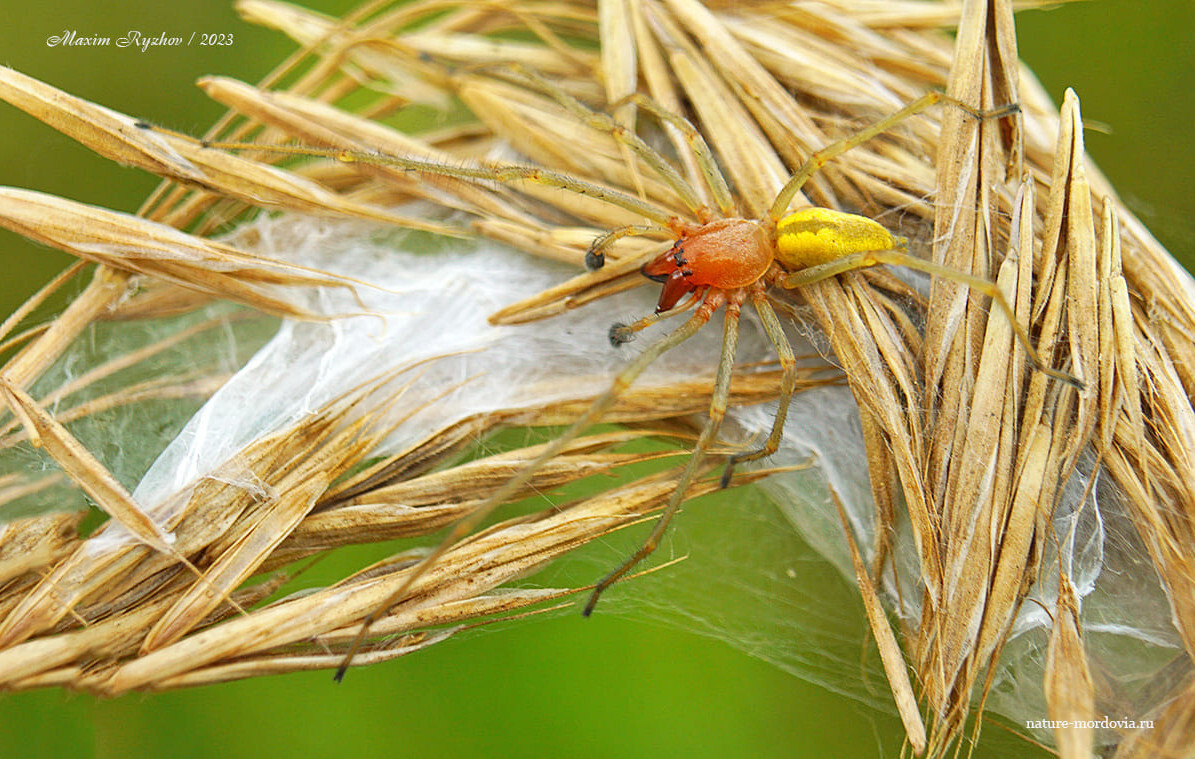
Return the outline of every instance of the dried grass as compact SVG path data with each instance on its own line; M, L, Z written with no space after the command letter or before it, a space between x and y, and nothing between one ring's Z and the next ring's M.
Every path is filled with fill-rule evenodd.
M1023 116L979 122L952 108L916 118L825 168L804 189L808 202L878 214L900 208L907 233L931 242L933 260L999 283L1049 365L1066 367L1087 384L1082 393L1031 371L1006 319L988 318L987 303L954 281L935 280L918 329L891 276L857 272L802 289L801 296L821 326L859 404L880 531L863 546L847 527L859 585L913 751L941 755L966 730L1023 603L1041 577L1061 581L1044 687L1052 719L1090 719L1116 697L1089 668L1076 598L1063 568L1043 565L1054 506L1080 461L1098 461L1121 489L1135 529L1163 586L1188 657L1195 648L1192 331L1195 319L1188 280L1085 160L1078 100L1068 93L1060 117L1018 62L1010 2L938 4L885 2L707 9L695 1L494 5L415 2L334 21L271 2L253 0L239 6L249 19L283 30L305 47L261 88L214 77L203 88L237 112L208 137L312 143L472 167L496 142L511 144L535 166L638 194L647 214L681 214L682 201L659 173L589 116L543 87L537 71L600 111L638 89L701 126L747 215L760 216L804 156L935 87L981 107L1020 102ZM177 499L165 524L151 520L29 387L90 323L115 316L194 309L215 296L281 315L306 316L287 291L353 282L263 258L205 237L252 206L370 219L459 235L463 231L386 210L411 198L470 213L475 232L578 267L595 234L642 218L596 199L529 182L492 182L355 162L311 162L279 169L274 152L236 155L202 147L3 69L0 96L102 153L169 179L136 218L15 189L0 193L0 224L99 264L91 283L48 329L35 333L0 373L4 399L32 439L41 442L71 480L141 541L106 541L111 525L80 539L75 514L28 518L0 527L0 680L7 689L65 685L112 695L336 665L365 615L403 583L418 554L401 556L322 589L259 606L276 585L245 580L338 546L429 533L464 517L538 452L534 447L437 469L477 436L502 426L570 422L587 398L467 419L379 462L369 458L389 429L367 410L387 407L386 386L368 383L297 424L260 439L228 463L228 479L208 478ZM558 603L572 591L494 589L661 506L673 481L664 472L543 513L502 522L451 547L375 627L376 638L357 664L402 655L444 639L470 621ZM699 384L629 391L606 417L631 429L583 438L534 476L529 488L551 488L654 455L609 451L639 435L670 434L708 405L709 387ZM661 244L643 237L619 240L605 269L580 275L493 317L507 324L541 319L640 284L634 269ZM1189 752L1192 681L1188 671L1160 698L1155 730L1120 736L1120 756ZM477 120L416 137L391 130L376 119L408 103L447 104L458 97ZM890 617L895 525L908 520L918 562L919 619ZM776 372L747 372L734 384L734 405L776 397ZM664 124L685 175L708 204L712 198L679 128ZM1059 730L1056 739L1063 756L1091 755L1092 732ZM44 476L3 486L9 500L62 480ZM234 484L233 472L252 472L268 498ZM645 117L625 102L612 111L622 120ZM939 29L958 23L956 49ZM333 107L352 97L353 113Z

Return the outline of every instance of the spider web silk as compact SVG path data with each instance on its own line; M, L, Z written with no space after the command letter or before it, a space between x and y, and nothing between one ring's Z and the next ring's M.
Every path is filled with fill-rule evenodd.
M157 361L158 372L209 361L236 372L204 403L176 403L160 424L145 424L147 409L131 403L116 414L117 444L80 435L157 519L170 498L204 476L238 479L222 465L247 444L308 414L363 383L393 371L411 386L390 413L402 421L376 455L397 451L432 430L479 413L595 394L657 331L618 351L607 340L609 324L649 312L654 305L652 288L640 288L539 323L494 327L485 320L490 313L577 273L488 242L450 240L375 228L362 223L282 215L259 219L241 240L258 239L254 253L372 282L380 288L278 290L298 306L335 317L323 322L262 319L222 305L180 320L96 326L41 379L35 397L119 353L206 319L217 325ZM834 500L842 502L860 547L872 546L875 526L858 410L847 387L828 387L795 396L781 449L766 465L810 467L770 477L757 486L688 503L658 561L684 555L688 560L612 589L602 608L676 626L726 642L808 680L882 709L891 709L877 655L863 651L871 645ZM1054 518L1054 534L1069 537L1040 563L1067 568L1081 599L1082 621L1094 668L1115 685L1124 703L1149 711L1147 683L1182 651L1164 596L1114 486L1088 461L1072 479ZM1046 579L1019 612L987 706L1021 723L1046 713L1041 681L1057 586ZM881 591L899 622L912 627L920 617L915 548L907 524L894 537L900 592L892 575L882 578ZM649 368L640 384L711 374L720 350L720 329L708 329ZM773 406L731 409L726 435L759 440L770 428ZM738 358L742 364L775 357L757 324L745 317ZM48 465L33 450L18 446L0 455L0 470L38 473ZM578 561L592 563L595 579L627 555L613 543ZM62 500L51 498L20 513L44 511ZM1083 501L1088 476L1097 482ZM127 539L108 529L106 540ZM244 487L258 487L246 473Z

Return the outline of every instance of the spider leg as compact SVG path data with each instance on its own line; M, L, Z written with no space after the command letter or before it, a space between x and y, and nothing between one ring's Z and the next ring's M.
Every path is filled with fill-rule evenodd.
M343 162L386 166L401 170L433 175L494 182L513 185L523 181L562 189L576 194L589 196L656 222L660 227L667 227L674 215L659 206L608 186L577 178L568 174L532 165L489 163L466 165L455 165L424 159L384 153L336 148L325 148L291 145L273 145L245 142L211 142L197 139L188 135L141 122L138 126L209 148L230 151L257 151L284 155L326 158Z
M902 266L924 272L936 277L953 280L989 297L1002 312L1011 325L1017 340L1025 351L1033 368L1045 375L1066 383L1082 391L1085 386L1082 381L1069 373L1049 367L1042 361L1027 332L1017 319L1015 313L999 288L995 283L934 262L919 258L901 250L881 250L850 253L832 261L793 272L782 278L781 285L790 289L802 287L846 272L884 264Z
M740 301L732 298L727 301L724 317L723 344L710 407L709 417L669 500L648 537L634 553L618 567L596 584L583 611L583 616L590 616L602 593L653 552L657 547L679 507L695 476L705 453L716 437L726 410L729 398L730 383L737 345Z
M374 621L407 596L416 581L454 544L469 534L477 525L518 491L542 465L560 453L566 446L599 420L643 371L665 352L689 339L705 325L714 311L723 303L723 298L711 297L681 326L650 346L618 373L608 389L594 400L590 406L569 428L522 468L518 473L493 492L468 515L457 522L439 544L417 564L413 566L404 580L390 596L362 621L362 625L336 673L334 680L341 681Z
M716 163L712 151L703 136L688 119L666 108L654 99L643 93L634 92L611 105L615 107L625 102L630 102L650 113L661 121L677 129L685 139L712 194L716 205L724 217L736 216L734 202L726 180Z
M728 487L736 464L756 460L774 454L779 448L790 403L795 390L797 377L797 365L793 349L763 288L754 288L751 292L753 306L759 315L765 331L777 352L782 368L781 391L776 412L770 432L762 447L732 455L727 462L720 483L723 488Z
M633 340L635 333L639 332L662 320L676 315L691 308L700 301L701 295L693 294L669 310L661 312L654 312L633 322L627 323L617 322L611 325L608 335L611 344L617 347Z
M618 240L628 236L643 235L658 231L669 231L665 228L652 224L644 225L628 225L611 230L594 239L587 251L585 257L585 265L588 271L595 271L603 267L605 262L605 249Z
M634 131L607 114L591 109L553 82L524 66L510 66L509 73L522 84L536 88L553 99L588 126L596 130L608 133L615 139L628 147L637 155L675 192L690 211L699 214L704 207L695 189L662 154L642 140Z
M698 168L713 197L715 203L723 217L732 217L736 215L735 205L727 182L719 167L707 142L698 130L684 117L668 109L647 95L635 92L611 104L612 109L626 103L631 103L650 113L663 123L677 130L686 141ZM627 227L613 231L596 239L586 254L585 262L588 269L592 271L604 266L604 249L617 239L630 234L639 234L656 228L646 227ZM709 221L709 211L703 204L691 208L701 222ZM658 157L658 151L651 150Z
M666 125L677 130L687 142L696 164L712 194L719 211L725 217L732 217L736 213L732 196L725 178L718 166L709 145L699 131L684 117L669 110L645 94L636 92L612 104L613 109L625 103L631 103L650 113ZM657 227L649 226L628 226L610 232L596 239L591 245L585 257L586 267L592 271L604 266L604 250L615 241L625 236L653 231ZM700 204L689 207L701 221L708 221L709 210ZM655 156L660 157L658 152L645 145ZM671 170L671 164L664 164ZM585 107L578 103L577 107ZM685 186L691 187L686 181Z
M898 110L847 138L827 146L812 154L788 181L778 194L769 212L770 218L775 221L783 217L790 203L809 178L832 159L891 129L899 123L940 103L959 108L978 120L984 120L1003 117L1019 112L1019 104L1009 104L986 111L980 110L942 92L929 92Z

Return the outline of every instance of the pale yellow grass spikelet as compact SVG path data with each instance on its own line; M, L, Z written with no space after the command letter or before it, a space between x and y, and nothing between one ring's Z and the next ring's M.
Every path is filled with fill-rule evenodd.
M717 206L724 173L735 214L760 218L808 155L936 88L983 111L1017 103L1021 111L981 120L955 107L928 110L817 171L794 202L864 212L912 239L914 254L997 285L1047 365L1075 375L1082 390L1032 368L1012 323L963 282L936 276L926 291L884 269L852 271L776 298L793 332L816 323L815 356L803 365L779 471L818 452L825 491L783 498L782 508L857 586L912 751L942 756L979 728L985 705L1013 718L1092 719L1128 699L1126 680L1163 675L1116 672L1084 626L1118 609L1091 588L1132 568L1143 573L1129 592L1151 601L1149 624L1167 624L1186 667L1195 648L1195 432L1192 282L1122 204L1085 156L1078 97L1069 91L1059 111L1021 69L1010 2L706 6L697 1L485 5L415 2L332 20L285 4L255 0L238 5L246 17L288 33L305 48L260 87L212 76L201 87L235 112L202 142L149 126L6 68L0 72L0 97L115 160L168 178L137 218L15 188L0 189L0 224L99 265L91 282L48 328L22 333L23 345L0 371L0 393L9 409L0 456L27 456L39 444L61 472L16 471L0 481L6 506L85 492L113 519L84 539L73 515L33 514L0 526L0 685L14 689L63 684L110 695L337 666L364 619L408 580L426 549L414 548L327 586L273 599L300 560L353 544L427 535L469 517L545 447L461 455L499 427L570 424L604 388L620 360L601 335L619 309L640 308L638 267L673 244L666 230L617 239L602 270L580 273L588 245L602 232ZM717 346L685 346L683 357L623 393L602 420L626 426L582 436L530 477L517 497L590 480L600 490L534 514L506 518L450 546L377 621L355 665L415 652L472 625L566 604L577 589L508 585L582 545L651 516L675 489L674 452L641 447L648 438L692 444L693 417L708 411ZM72 429L98 412L170 393L213 397L134 490ZM190 337L261 319L249 310L286 318L273 341L243 368L202 367L149 386L141 378L93 400L66 401L154 362ZM1190 745L1191 678L1131 703L1152 731L1035 731L1069 757L1120 744L1127 756ZM826 439L824 399L855 405L868 476L863 497L842 487ZM59 367L108 320L155 322L163 331L77 378ZM737 420L752 433L750 407L777 398L779 375L760 346L745 346L729 398ZM466 108L414 136L392 128L386 116L410 104L441 110ZM208 237L253 207L329 219L262 218L216 241ZM611 469L658 461L656 470L618 483L601 480ZM788 483L762 468L735 478L789 494ZM842 532L814 534L810 517L838 510ZM713 151L717 166L701 161L697 133L659 113L683 114ZM1097 521L1119 530L1092 560ZM443 250L429 233L481 239ZM387 238L383 248L337 242L346 235ZM259 152L210 146L232 140L263 145ZM544 260L543 267L489 242L509 244ZM993 691L1014 661L1016 685ZM661 146L657 157L622 130ZM270 150L296 141L315 150ZM692 495L717 489L706 476Z

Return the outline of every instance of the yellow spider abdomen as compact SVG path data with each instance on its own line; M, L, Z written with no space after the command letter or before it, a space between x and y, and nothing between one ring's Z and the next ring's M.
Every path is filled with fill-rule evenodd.
M871 251L905 249L905 239L893 235L880 224L866 217L825 208L812 207L799 210L778 221L776 233L776 258L788 271L795 271L831 262L849 254Z

